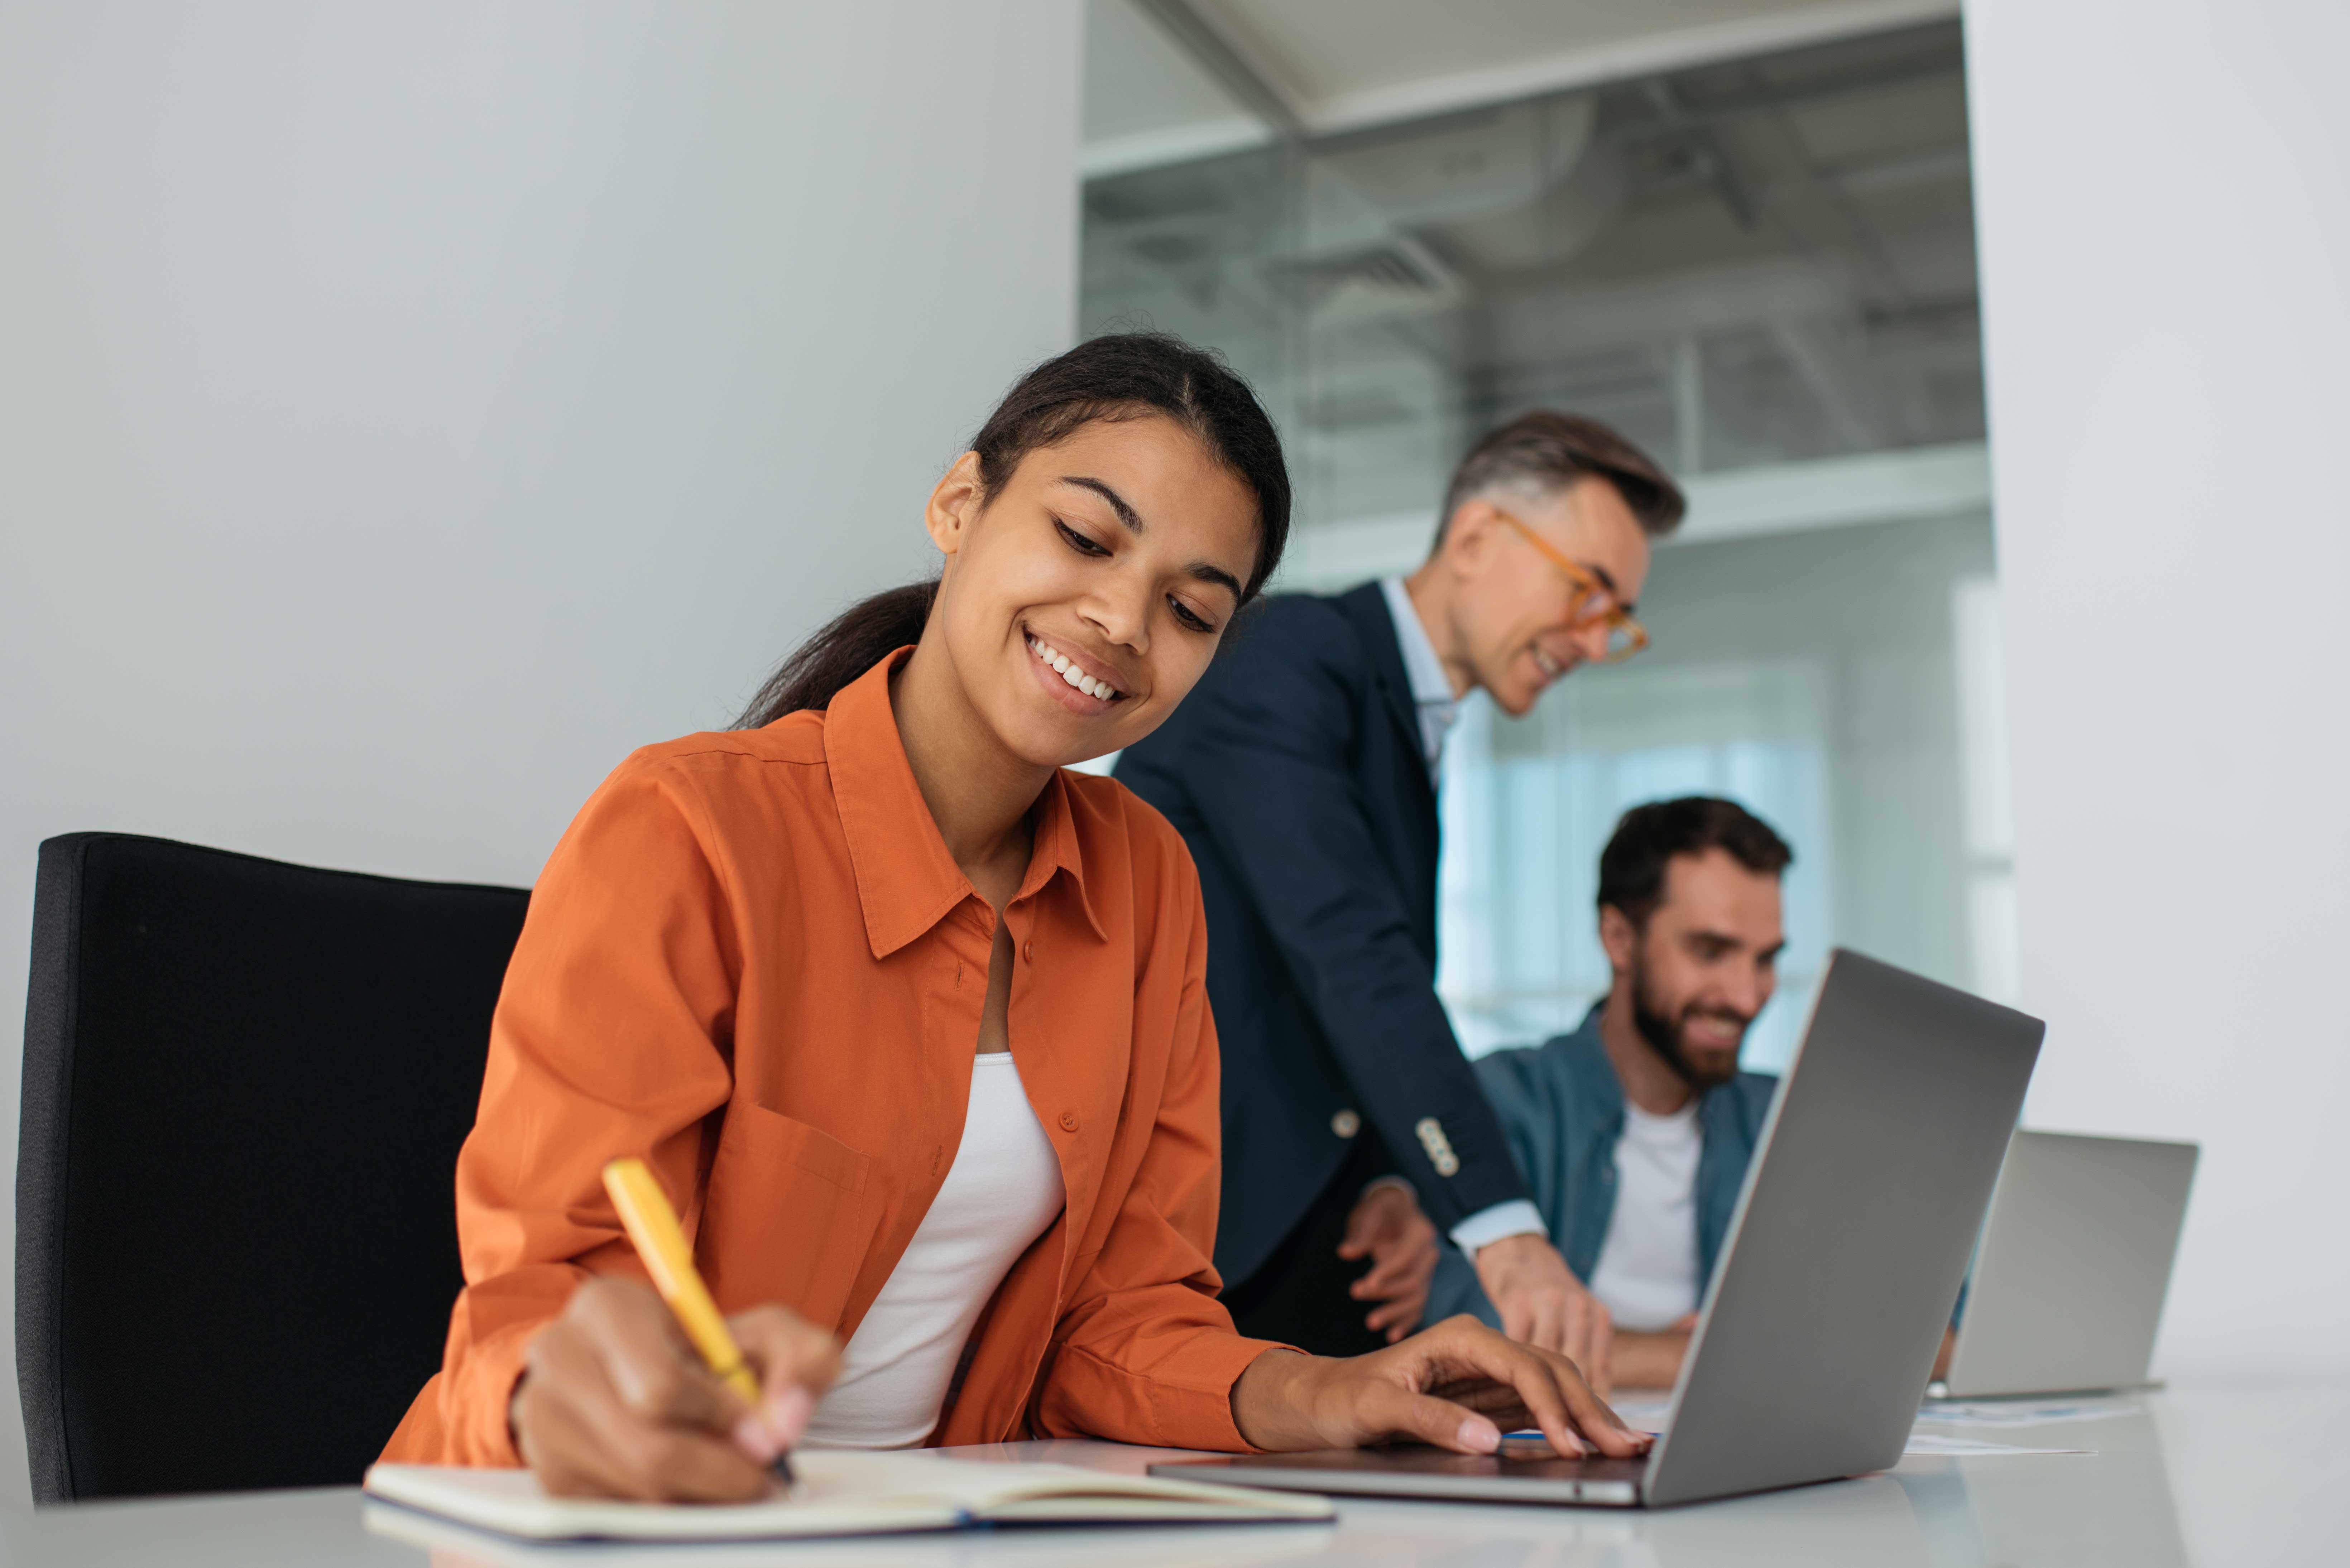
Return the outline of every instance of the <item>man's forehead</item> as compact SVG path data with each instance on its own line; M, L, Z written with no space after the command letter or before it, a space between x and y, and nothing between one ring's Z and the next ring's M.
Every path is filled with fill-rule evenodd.
M1666 863L1659 909L1701 907L1735 912L1767 913L1775 920L1781 904L1781 880L1778 874L1747 867L1727 850L1715 845L1700 850L1674 855Z
M1650 561L1650 542L1633 512L1611 483L1596 475L1586 475L1549 497L1542 511L1553 539L1586 565L1600 568L1611 580L1609 586L1621 598L1637 598Z

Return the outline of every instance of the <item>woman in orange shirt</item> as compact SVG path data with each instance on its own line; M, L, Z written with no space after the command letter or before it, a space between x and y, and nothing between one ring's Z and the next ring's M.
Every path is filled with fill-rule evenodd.
M934 490L925 514L941 577L854 607L783 665L738 729L639 750L598 787L558 845L538 885L497 1006L479 1117L458 1163L457 1199L465 1276L443 1360L385 1450L390 1460L532 1466L554 1491L709 1501L762 1495L774 1455L801 1442L886 1446L1075 1434L1205 1449L1326 1448L1407 1436L1470 1451L1494 1449L1499 1422L1539 1424L1562 1451L1640 1449L1567 1363L1459 1318L1372 1355L1329 1361L1237 1336L1214 1294L1220 1101L1200 889L1180 837L1116 782L1061 770L1147 735L1186 693L1280 558L1290 501L1277 437L1249 389L1217 361L1169 338L1140 334L1089 341L1024 377ZM702 1367L644 1277L598 1183L604 1162L642 1155L678 1203L702 1270L763 1377L760 1406L748 1410Z

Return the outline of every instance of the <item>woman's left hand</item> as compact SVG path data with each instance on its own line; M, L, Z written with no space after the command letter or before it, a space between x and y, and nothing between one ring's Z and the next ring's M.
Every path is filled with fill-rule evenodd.
M1647 1451L1652 1438L1629 1429L1587 1386L1575 1365L1564 1356L1509 1340L1464 1314L1388 1348L1352 1358L1323 1358L1276 1350L1257 1357L1234 1384L1230 1399L1242 1438L1263 1450L1289 1451L1359 1447L1396 1439L1419 1441L1466 1453L1493 1453L1503 1431L1536 1426L1559 1455L1627 1458Z

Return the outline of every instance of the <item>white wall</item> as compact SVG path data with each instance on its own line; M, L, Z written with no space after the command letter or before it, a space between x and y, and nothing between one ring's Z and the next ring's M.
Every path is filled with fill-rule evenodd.
M528 883L577 802L633 744L725 722L775 659L847 598L920 570L919 499L1023 364L1066 345L1073 323L1078 21L1075 0L868 0L834 5L411 1L370 7L276 0L192 6L18 0L0 8L0 1018L19 1018L36 842L84 827L141 831L316 864L421 877ZM26 1490L12 1366L0 1403L0 1505ZM1 1139L13 1150L18 1035L0 1024Z
M2175 1375L2350 1367L2349 1020L2342 978L2350 971L2350 103L2339 74L2350 53L2350 7L2333 0L1970 0L1966 11L2007 657L2025 1001L2052 1025L2027 1115L2034 1126L2195 1137L2205 1152L2158 1363Z

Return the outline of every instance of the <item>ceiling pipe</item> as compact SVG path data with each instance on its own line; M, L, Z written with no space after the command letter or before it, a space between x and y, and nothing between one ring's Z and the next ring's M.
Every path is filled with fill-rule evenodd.
M1231 37L1228 29L1193 0L1131 0L1136 8L1158 23L1248 112L1262 120L1279 140L1301 141L1310 133L1304 118L1284 85Z

